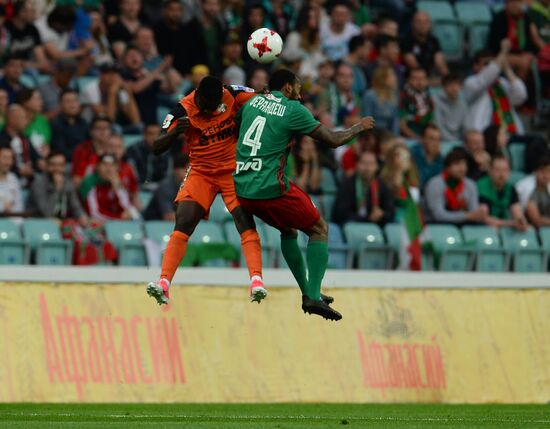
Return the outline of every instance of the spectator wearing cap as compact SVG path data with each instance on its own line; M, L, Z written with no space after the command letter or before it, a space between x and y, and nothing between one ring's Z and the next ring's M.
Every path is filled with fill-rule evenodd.
M10 147L13 151L15 157L14 172L21 178L23 186L27 186L32 179L36 171L40 168L41 158L39 154L25 135L24 131L29 123L24 109L20 105L14 104L8 108L6 124L4 129L0 135L0 147Z
M421 68L415 68L410 70L405 87L401 93L400 102L400 124L401 134L407 138L415 139L419 138L427 124L431 122L433 118L433 103L428 92L428 78L425 70Z
M305 81L314 80L318 77L318 69L321 64L327 60L321 49L320 34L321 11L318 6L310 5L306 5L301 10L298 16L297 22L295 30L289 33L285 41L284 48L282 55L283 59L292 62L300 60L299 76Z
M350 7L348 1L337 1L332 4L330 10L330 20L321 23L320 33L321 45L324 54L332 61L338 61L343 59L348 53L348 43L353 36L360 34L360 30L352 21L352 17Z
M179 0L164 0L162 8L162 18L154 28L155 39L161 55L172 55L175 69L183 76L187 76L190 72L192 67L197 64L205 64L208 62L207 51L202 38L196 36L201 33L195 21L189 25L182 25L183 7Z
M537 48L532 37L534 26L531 21L530 16L524 9L524 0L506 0L503 10L495 14L492 21L487 39L487 47L494 55L498 54L501 48L501 41L508 40L510 44L510 52L508 56L508 61L512 68L516 69L521 79L525 80L535 59L534 53L536 52Z
M335 81L332 83L320 94L317 108L319 114L326 112L330 113L334 125L341 126L344 122L345 118L353 112L361 111L361 100L360 95L353 92L354 73L352 67L345 63L341 63L336 67Z
M413 15L411 33L402 40L401 48L403 55L403 60L406 66L411 69L422 67L430 76L437 74L441 76L446 76L449 72L447 64L443 55L439 41L431 32L432 26L430 16L425 11L418 11Z
M118 173L118 164L114 156L110 154L103 154L99 158L94 172L86 177L80 184L78 188L80 197L86 211L92 220L100 221L126 219L130 219L135 218L135 208L131 205L130 197L127 191L124 187Z
M467 125L466 119L468 108L464 99L461 94L462 86L462 81L460 77L452 72L442 79L442 90L433 96L434 110L434 121L440 130L443 140L448 141L456 141L461 140Z
M388 65L377 67L372 78L372 88L365 92L363 99L362 110L363 116L373 116L378 127L387 129L395 134L399 134L400 127L399 112L399 103L398 80L393 68Z
M46 157L50 150L51 138L52 137L50 124L47 119L42 113L43 101L39 91L36 89L26 89L19 92L17 97L17 101L25 110L27 116L28 124L24 131L25 135L33 145L35 149L42 157Z
M422 188L426 185L429 180L435 176L439 175L443 169L443 158L441 152L441 132L435 124L428 124L424 130L420 143L412 147L411 152L420 176L420 181Z
M168 175L161 181L156 189L150 202L144 212L144 218L147 220L158 220L175 221L175 209L174 200L188 172L189 166L189 159L187 154L179 154L175 159L172 173Z
M502 155L497 155L491 160L488 175L478 180L477 185L480 205L485 205L488 213L485 223L490 226L497 227L512 227L522 230L526 230L528 225L522 210L516 190L509 181L510 173L510 168L509 161Z
M112 121L107 117L98 116L93 119L90 125L90 138L77 146L74 150L72 158L71 172L73 181L76 187L78 187L83 178L92 172L100 156L106 152L109 139L112 133Z
M53 152L61 153L65 156L66 160L72 160L74 149L87 138L89 125L84 119L81 114L81 106L78 92L71 89L67 89L62 92L60 96L60 103L59 114L51 120L52 140L51 147Z
M443 173L430 179L426 186L424 194L424 205L427 222L448 223L458 225L469 223L482 223L486 221L488 208L479 206L479 198L476 183L470 179L466 177L467 171L466 155L463 149L455 148L445 156Z
M474 74L465 79L463 92L468 106L467 121L469 128L483 131L491 125L505 128L510 135L523 134L524 130L521 121L513 108L520 105L527 100L527 90L525 84L514 73L507 59L510 46L508 41L504 40L501 46L501 50L496 58L488 51L480 51L475 55L472 67ZM504 76L500 75L504 72Z
M126 157L128 161L133 168L137 175L137 179L140 186L150 189L154 189L171 171L172 158L168 152L158 156L153 153L153 145L160 132L160 126L157 124L148 124L144 127L143 140L129 147L126 153Z
M64 155L60 153L52 152L47 156L46 163L46 169L45 173L38 175L32 183L27 201L27 210L31 216L50 218L55 218L59 220L76 219L84 226L87 224L87 217L80 202L76 191L72 182L66 175L66 159Z
M59 102L61 94L64 91L70 89L76 90L77 88L74 80L77 70L77 64L75 60L69 58L67 59L61 59L55 63L53 73L49 80L42 83L38 88L42 96L44 104L43 107L44 115L51 120L59 113Z
M81 95L81 101L84 106L89 106L93 115L102 116L107 116L111 121L121 125L122 127L130 128L138 126L141 122L139 111L134 96L121 76L120 70L116 64L105 64L100 67L100 76L98 80L94 80L85 87Z
M24 67L24 60L18 55L10 55L4 60L3 75L0 79L0 89L5 90L8 94L8 103L12 104L16 102L16 93L25 88L20 82Z
M124 53L128 45L132 42L137 31L143 23L140 19L141 4L141 0L123 0L119 2L120 14L112 24L108 26L107 32L107 36L115 56L118 60L122 59Z
M343 61L352 67L354 75L353 87L353 91L358 94L363 94L367 88L367 82L365 70L372 46L371 41L361 35L358 35L351 38L348 47L349 52Z
M12 171L14 163L14 154L12 148L0 145L0 215L5 216L23 212L23 202L21 185L17 177Z
M193 92L198 86L201 80L206 76L210 74L210 71L207 65L202 64L198 64L193 66L191 70L191 74L188 81L187 80L183 90L184 96L186 96Z
M389 66L393 68L399 83L399 88L403 88L405 81L405 75L406 69L400 62L400 46L397 38L393 36L385 34L380 34L375 39L374 44L377 52L376 59L366 66L366 73L368 81L372 81L372 77L376 69L381 66Z
M550 226L550 158L547 156L540 160L538 166L534 172L535 182L535 187L529 197L526 208L526 213L530 222L537 227Z
M124 68L122 74L124 80L128 89L132 92L139 111L140 118L145 123L156 123L157 119L157 111L159 102L158 97L159 93L170 94L174 93L177 89L171 80L167 78L166 73L171 67L172 63L171 57L167 57L163 61L157 68L152 71L148 71L144 66L143 56L137 47L129 46L124 54L123 59Z

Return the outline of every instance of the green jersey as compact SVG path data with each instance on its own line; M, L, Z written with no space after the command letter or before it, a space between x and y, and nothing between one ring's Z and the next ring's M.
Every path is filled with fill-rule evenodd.
M286 193L289 189L289 182L285 169L291 146L291 142L294 134L309 134L320 125L308 109L303 106L299 101L286 98L281 92L275 91L269 94L260 95L248 101L237 113L236 121L240 126L240 133L237 146L236 169L233 175L237 195L249 199L270 199L278 197Z

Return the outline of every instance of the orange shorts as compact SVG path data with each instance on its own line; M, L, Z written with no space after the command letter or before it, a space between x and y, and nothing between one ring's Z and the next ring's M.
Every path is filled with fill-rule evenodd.
M221 193L222 197L227 208L230 213L240 205L235 192L233 178L231 172L218 175L204 175L190 168L187 176L181 186L176 197L175 202L186 201L192 201L196 202L204 208L206 212L205 219L207 219L209 214L209 210L217 194Z

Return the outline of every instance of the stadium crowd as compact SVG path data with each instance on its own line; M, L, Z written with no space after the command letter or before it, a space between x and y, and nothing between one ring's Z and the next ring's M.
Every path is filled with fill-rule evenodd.
M271 70L283 66L297 73L303 82L303 102L327 128L349 127L363 116L373 115L377 128L334 152L308 137L297 136L292 152L291 165L295 182L315 198L328 220L341 225L351 221L385 224L402 220L409 197L421 206L426 222L461 225L473 223L523 230L550 225L550 152L547 134L530 130L528 117L538 114L536 99L550 99L550 0L522 0L486 1L493 11L485 49L452 61L446 56L428 12L418 9L415 0L328 1L320 0L179 0L149 1L145 0L96 1L0 0L0 215L53 218L85 228L99 228L103 222L115 219L174 220L173 198L186 174L188 161L184 144L157 158L151 149L166 113L208 74L219 76L226 84L245 85L263 92ZM245 51L248 35L262 26L277 30L286 44L278 62L266 66L253 62Z

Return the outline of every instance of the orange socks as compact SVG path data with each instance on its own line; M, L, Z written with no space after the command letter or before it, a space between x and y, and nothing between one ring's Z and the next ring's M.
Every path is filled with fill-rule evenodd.
M242 251L246 261L250 277L255 276L262 276L262 258L260 238L257 232L253 229L245 230L241 235L241 243Z
M164 254L161 271L161 278L166 278L171 282L179 265L186 253L189 236L186 234L179 231L174 231L171 235Z

